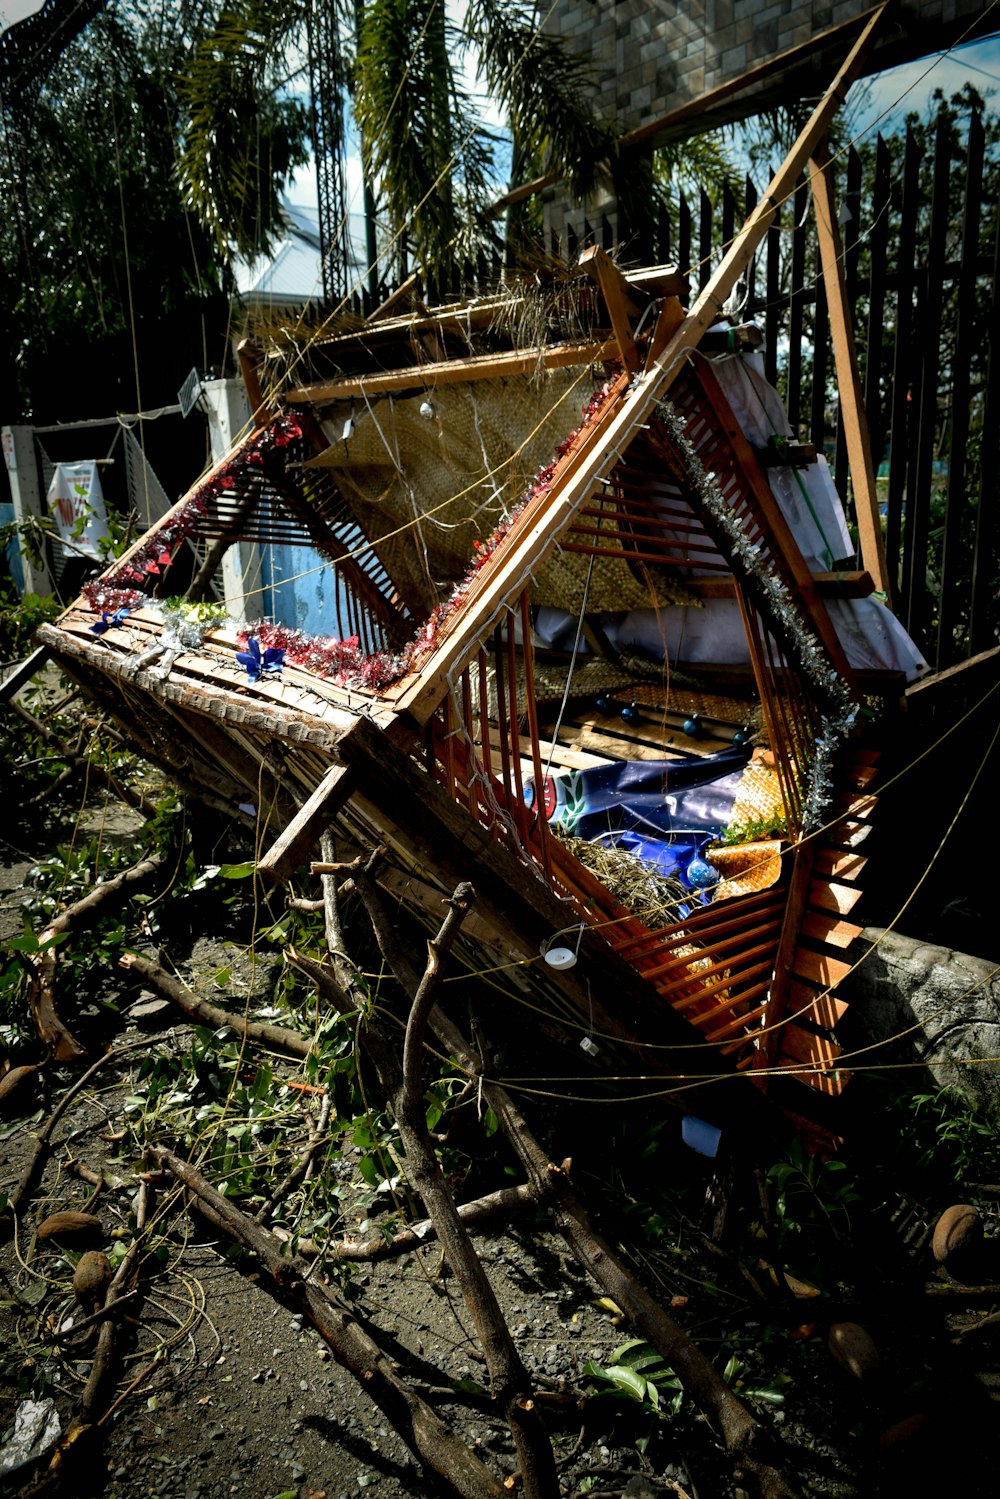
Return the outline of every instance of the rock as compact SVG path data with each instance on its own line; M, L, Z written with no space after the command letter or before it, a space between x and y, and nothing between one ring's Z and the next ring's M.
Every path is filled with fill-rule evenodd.
M924 1063L940 1085L957 1087L990 1118L1000 1112L1000 1062L990 1060L1000 1056L1000 979L994 962L914 939L892 930L866 928L845 955L853 966L839 988L840 997L852 1003L851 1017L869 1040L883 1043L882 1055L888 1060ZM980 1065L967 1066L969 1058L983 1059Z

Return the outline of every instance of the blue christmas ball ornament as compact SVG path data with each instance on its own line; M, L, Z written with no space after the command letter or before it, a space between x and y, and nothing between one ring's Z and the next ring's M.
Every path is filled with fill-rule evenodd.
M602 713L609 713L613 711L615 705L611 699L605 695L599 695L596 700L596 708Z
M701 726L697 717L689 717L684 720L682 727L684 733L690 737L698 737L701 732Z
M688 882L693 889L706 889L716 884L720 878L720 872L696 855L689 864L686 872Z
M747 731L743 729L737 729L732 736L732 744L737 747L745 745L748 741L749 735Z
M634 724L640 721L640 713L638 707L634 704L622 707L620 717L627 723Z

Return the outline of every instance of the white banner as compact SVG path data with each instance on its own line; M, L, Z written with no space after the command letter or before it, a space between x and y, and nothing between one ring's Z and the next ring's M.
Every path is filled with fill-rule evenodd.
M56 466L48 492L48 507L61 539L75 550L97 558L101 556L97 542L109 537L104 501L96 460L62 463Z

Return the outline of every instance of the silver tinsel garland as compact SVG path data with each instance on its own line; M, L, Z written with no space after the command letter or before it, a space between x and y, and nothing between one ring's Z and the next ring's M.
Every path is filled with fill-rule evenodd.
M734 573L741 574L759 592L780 642L818 697L821 728L813 743L813 757L808 769L803 806L803 833L807 833L822 825L834 791L833 771L836 754L854 728L858 708L785 583L767 568L757 546L750 542L712 475L706 469L687 435L684 421L669 401L658 402L657 414L665 426L708 515L728 541Z

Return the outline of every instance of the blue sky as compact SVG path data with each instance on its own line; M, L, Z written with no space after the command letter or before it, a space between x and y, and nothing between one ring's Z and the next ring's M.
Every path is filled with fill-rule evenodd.
M855 85L848 97L847 107L867 91L866 102L859 116L860 123L885 133L901 123L908 112L922 113L934 89L939 88L947 98L970 82L988 101L992 90L994 110L1000 102L1000 32L943 54L936 54L898 67Z

